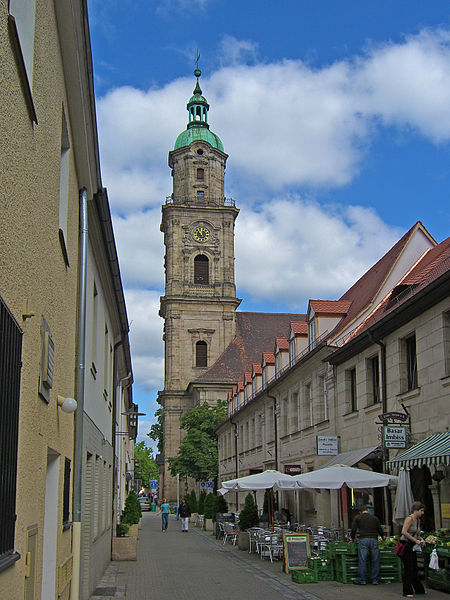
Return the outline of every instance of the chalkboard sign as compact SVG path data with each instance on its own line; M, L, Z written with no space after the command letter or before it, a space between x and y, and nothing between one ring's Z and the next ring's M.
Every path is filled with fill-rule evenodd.
M288 534L283 534L284 560L284 569L286 573L293 569L307 568L307 559L310 554L310 550L309 533L290 533Z

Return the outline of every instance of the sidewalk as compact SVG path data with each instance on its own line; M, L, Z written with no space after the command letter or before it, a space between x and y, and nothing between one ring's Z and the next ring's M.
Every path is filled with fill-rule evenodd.
M295 584L282 569L281 561L261 560L258 555L240 551L229 544L225 545L209 532L204 532L192 526L188 534L181 533L181 522L171 515L168 532L162 533L160 517L153 513L144 513L138 544L138 557L136 562L112 562L107 570L91 600L201 600L276 600L293 599L316 600L399 600L402 596L402 583L376 586L361 586L347 585L334 581L311 584ZM443 592L427 589L427 600L445 600L446 596Z

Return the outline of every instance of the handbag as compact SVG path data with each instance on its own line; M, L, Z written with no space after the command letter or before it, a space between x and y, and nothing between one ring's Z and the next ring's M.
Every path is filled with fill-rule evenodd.
M406 545L403 541L399 539L394 549L394 552L395 556L400 557L402 557L404 553L406 546Z

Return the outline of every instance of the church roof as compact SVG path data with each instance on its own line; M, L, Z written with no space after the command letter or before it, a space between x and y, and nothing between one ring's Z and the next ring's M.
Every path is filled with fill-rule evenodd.
M236 336L210 369L197 379L197 381L230 381L234 382L242 377L243 372L252 370L253 363L261 362L261 350L272 348L275 338L288 335L291 321L305 321L306 314L241 312L236 311Z

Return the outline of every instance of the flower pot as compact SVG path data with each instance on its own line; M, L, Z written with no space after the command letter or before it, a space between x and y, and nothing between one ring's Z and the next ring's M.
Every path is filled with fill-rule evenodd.
M128 536L133 537L138 537L138 534L139 524L131 524L128 532Z
M214 531L214 524L212 519L206 519L205 517L204 523L204 527L205 531L210 531L210 532Z
M248 551L249 549L249 535L247 531L239 531L237 541L239 550L244 550Z
M111 559L117 561L137 561L137 537L128 535L128 536L119 537L113 536L112 541L112 548Z

